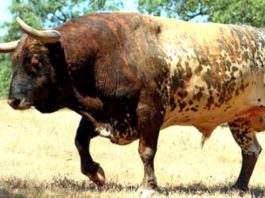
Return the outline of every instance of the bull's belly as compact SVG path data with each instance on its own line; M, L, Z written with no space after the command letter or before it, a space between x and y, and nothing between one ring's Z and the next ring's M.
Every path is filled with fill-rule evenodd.
M244 118L249 120L253 126L252 127L259 131L265 130L265 121L263 121L265 114L265 89L262 87L252 86L254 87L250 87L240 94L232 97L221 105L218 104L216 99L218 96L213 94L211 98L209 95L203 95L200 101L193 100L187 96L185 100L177 96L176 95L174 99L175 103L167 105L164 121L161 127L161 129L176 125L190 126L194 126L201 132L206 135L211 133L217 126L223 123L232 121L240 118Z
M205 130L210 131L208 130L213 130L214 128L222 123L230 121L237 118L236 112L225 112L224 109L219 108L215 108L217 109L207 111L198 109L196 112L187 111L187 112L180 113L179 110L167 112L162 125L161 129L176 125L191 126L193 126L199 129L200 131ZM243 111L245 110L240 110Z

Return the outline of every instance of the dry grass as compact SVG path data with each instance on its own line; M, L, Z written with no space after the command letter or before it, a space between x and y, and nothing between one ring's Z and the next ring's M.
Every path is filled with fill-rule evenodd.
M107 183L105 187L99 189L80 173L79 157L74 145L74 136L80 117L72 112L64 110L53 114L45 115L33 110L22 112L12 110L3 99L0 103L0 197L138 197L137 189L143 175L143 168L137 150L137 142L127 146L112 145L107 139L96 138L91 142L92 153L96 161L100 162L105 171L107 178ZM237 197L243 195L236 191L232 191L228 188L236 179L241 165L240 158L240 150L227 129L217 128L202 150L200 146L200 135L193 127L173 127L161 132L155 164L157 177L161 190L155 197ZM249 193L244 194L245 197L260 197L265 196L265 152L262 152L251 180ZM259 133L258 138L261 144L265 146L265 133Z

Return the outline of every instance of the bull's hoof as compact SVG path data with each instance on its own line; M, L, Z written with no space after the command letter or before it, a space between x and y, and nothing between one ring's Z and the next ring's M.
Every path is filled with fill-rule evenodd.
M94 173L86 173L86 174L90 179L92 181L99 186L103 186L105 183L105 174L103 169L99 166L96 172Z
M249 190L248 187L248 186L238 183L234 184L232 187L232 189L237 190L244 191L242 192L247 192Z

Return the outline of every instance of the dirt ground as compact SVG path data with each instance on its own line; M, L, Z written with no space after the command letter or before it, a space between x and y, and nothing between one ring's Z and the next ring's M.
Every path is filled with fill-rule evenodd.
M0 197L138 197L137 189L143 176L143 166L137 151L138 141L126 146L115 145L103 138L96 138L91 141L91 152L95 160L101 164L105 171L107 182L104 187L99 188L81 174L78 154L74 145L75 131L79 122L80 117L76 114L67 110L63 110L52 114L41 114L33 109L22 112L13 110L7 105L5 100L0 100ZM200 146L201 134L194 127L172 127L161 131L159 141L158 150L155 161L156 174L160 189L154 197L236 197L240 196L251 197L265 197L265 151L261 154L250 182L250 192L243 194L237 191L233 191L229 188L237 178L241 167L241 156L240 151L227 128L217 128L202 150ZM265 147L265 133L259 133L258 138L261 145Z

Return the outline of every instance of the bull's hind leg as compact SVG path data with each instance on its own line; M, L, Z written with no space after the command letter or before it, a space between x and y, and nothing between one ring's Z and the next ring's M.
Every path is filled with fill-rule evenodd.
M99 185L103 185L105 182L105 177L103 169L101 168L97 162L94 162L90 154L89 147L90 143L90 139L91 139L99 134L94 131L94 126L87 118L83 117L82 118L78 127L75 139L75 144L80 156L81 166L81 172L85 175L89 177L92 181Z
M256 163L256 162L261 151L262 150L260 145L257 140L256 136L256 132L250 125L248 120L242 119L238 119L238 120L231 122L228 123L231 131L235 140L240 147L242 152L242 165L240 173L238 179L233 187L237 189L244 190L244 191L248 189L248 184Z

